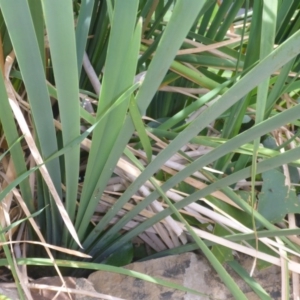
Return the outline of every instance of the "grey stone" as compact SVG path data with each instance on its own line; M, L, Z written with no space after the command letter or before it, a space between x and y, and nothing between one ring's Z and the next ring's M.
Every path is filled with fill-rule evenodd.
M98 271L91 274L88 279L93 284L96 291L118 297L131 300L140 300L144 299L155 300L159 299L164 300L170 299L179 300L186 300L233 299L230 292L220 279L218 275L203 256L199 256L193 253L185 253L185 254L170 256L148 261L130 264L126 268L132 270L173 282L173 283L187 287L202 293L202 296L192 294L144 281L127 276L103 271ZM254 277L259 284L270 294L272 299L280 299L281 295L280 276L280 267L272 266L264 270L255 272ZM258 300L260 299L243 280L234 272L230 268L225 266L225 267L236 283L250 300ZM253 258L245 256L241 256L241 263L248 272L251 269Z
M77 278L76 281L76 289L79 290L93 292L95 292L95 290L91 282L84 278ZM77 294L75 299L78 300L90 300L99 299L97 296L97 298L90 296L85 295L81 295Z
M186 254L177 255L141 262L134 263L127 266L125 268L169 281L174 283L200 292L202 296L193 294L141 280L132 277L104 271L98 271L91 274L88 279L67 277L64 278L68 288L84 291L85 295L71 294L73 300L115 299L138 300L204 300L215 299L224 300L233 298L230 292L220 279L218 275L209 264L205 257L191 253L184 253ZM279 267L273 266L260 271L256 270L253 277L269 294L272 299L277 300L281 299L281 271ZM260 299L243 280L233 271L227 265L225 268L249 300L258 300ZM34 300L50 300L55 296L56 292L45 289L31 289L32 296ZM16 289L5 288L0 283L0 300L5 299L17 300L19 299ZM40 284L56 286L62 286L59 277L49 277L36 280L32 284ZM238 260L245 270L250 271L253 263L253 258L245 255L240 255ZM68 294L62 292L57 299L60 300L70 299Z

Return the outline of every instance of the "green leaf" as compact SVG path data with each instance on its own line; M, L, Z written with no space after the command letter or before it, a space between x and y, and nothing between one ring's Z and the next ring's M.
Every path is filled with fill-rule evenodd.
M266 172L262 173L263 181L263 185L261 193L259 195L258 212L262 215L272 223L282 221L286 214L291 213L300 213L300 209L299 200L293 191L288 192L288 188L285 184L285 176L279 171L274 169Z
M64 147L80 134L80 121L79 104L78 72L77 59L72 5L71 1L49 0L42 1L45 20L48 36L55 81L57 92L60 116L62 128L63 143ZM79 155L80 145L73 146L64 156L65 168L65 177L63 181L66 186L65 205L71 221L74 220L76 207L74 201L77 196L77 187L79 171ZM64 234L67 235L67 228L64 227ZM66 243L66 238L63 238L64 243ZM55 234L61 235L60 231ZM58 219L53 221L58 223Z
M133 246L131 242L129 241L120 247L117 251L112 254L105 260L101 263L107 264L113 266L119 267L124 266L131 263L133 258Z

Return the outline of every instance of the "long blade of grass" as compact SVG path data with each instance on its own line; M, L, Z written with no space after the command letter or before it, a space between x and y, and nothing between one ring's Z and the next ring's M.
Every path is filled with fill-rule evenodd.
M28 0L28 3L30 10L35 31L38 44L43 64L45 64L45 60L44 41L44 20L42 10L42 4L41 2L37 2L34 0Z
M48 36L55 81L57 92L60 116L62 126L63 146L69 143L79 135L80 131L79 97L77 60L72 3L68 1L58 1L47 0L42 2ZM64 180L66 187L65 207L72 222L74 219L76 206L75 203L77 196L77 187L79 172L79 152L80 148L78 144L68 151L64 156L65 168L65 176ZM63 238L63 243L66 243L66 238Z
M19 139L19 136L11 109L8 101L8 97L6 91L2 75L0 75L0 103L1 107L0 112L0 119L8 146L10 149L16 172L18 176L22 174L27 170L25 162L23 155L23 151L21 146L18 142L13 148L14 143ZM30 188L28 179L24 181L22 183L21 181L20 186L23 198L32 213L34 210L34 206Z
M173 11L172 16L160 40L160 46L157 50L155 55L152 60L142 85L136 98L141 114L143 114L151 101L170 66L183 40L205 2L206 1L192 0L188 2L184 0L177 1ZM130 117L127 117L123 127L108 158L104 167L107 170L111 170L116 164L125 147L134 130L134 126ZM99 182L103 182L94 195L97 199L103 192L110 175L107 171L99 176ZM115 211L109 211L102 219L97 226L97 230L101 232L115 215ZM93 242L96 235L94 231L86 239L83 247L87 247ZM128 200L127 195L125 202L121 201L123 206Z
M113 20L107 55L104 76L99 101L97 113L97 117L110 106L111 106L118 97L133 84L138 56L141 27L140 20L137 25L135 18L139 2L135 0L128 3L121 1L116 2L114 8ZM94 133L86 171L85 180L81 196L81 203L76 220L76 226L79 236L82 238L87 227L90 219L99 200L93 195L94 191L99 189L99 183L105 187L106 182L99 179L103 173L110 176L112 169L105 168L106 161L111 152L112 148L116 147L115 140L123 126L123 123L126 116L130 98L128 98L115 110L108 116L103 119L103 125L96 128ZM126 50L125 54L123 48L119 47L120 42Z
M80 10L79 15L77 20L76 31L76 42L78 74L78 76L80 76L85 48L87 43L88 34L90 26L91 18L92 11L94 6L94 0L82 0L80 6Z
M52 111L49 96L46 85L43 64L36 39L33 25L27 1L22 0L16 6L12 6L8 1L0 1L1 10L9 32L14 49L16 54L28 95L29 100L40 146L43 157L45 158L57 151L57 144L53 122ZM47 167L58 193L61 195L61 184L58 160L53 160ZM27 47L23 47L26 43Z
M55 131L53 123L53 118L50 100L46 85L43 62L41 56L39 46L37 42L36 35L27 1L22 0L16 6L12 6L8 1L0 1L0 6L13 46L23 78L27 93L30 105L36 133L42 157L45 158L57 151L57 144ZM49 231L49 235L48 239L57 245L60 241L59 229L60 225L57 221L59 217L59 212L54 201L50 201L52 214L47 213L47 219L51 218L56 219ZM46 166L56 190L60 198L62 197L60 167L58 159L49 162ZM45 194L49 202L49 193ZM8 76L6 79L9 80Z
M275 33L277 6L277 1L266 0L263 4L262 23L261 37L260 46L260 58L261 60L268 56L272 52L274 45L275 37ZM267 77L259 84L257 92L256 113L255 124L261 123L264 119L264 117L268 95L270 77ZM256 233L256 225L254 216L254 212L256 203L255 184L256 168L257 164L258 150L260 142L260 137L254 140L251 174L251 204L253 212L252 213L252 219L253 229ZM256 237L256 249L258 249L258 240ZM253 268L255 265L253 263Z

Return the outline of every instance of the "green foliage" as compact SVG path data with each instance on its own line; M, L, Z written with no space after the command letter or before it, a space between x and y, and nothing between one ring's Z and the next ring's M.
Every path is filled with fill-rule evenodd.
M279 170L274 169L269 171L262 173L263 182L262 191L259 193L258 210L264 217L273 223L281 222L287 214L294 213L300 213L299 200L294 191L289 189L285 184L285 177Z
M111 254L108 258L103 261L103 263L114 266L123 266L128 264L132 262L133 256L133 246L131 242L128 242L118 249L119 250Z
M122 270L103 265L121 266L131 262L136 251L140 259L172 254L201 249L236 298L246 299L220 263L234 260L232 250L245 252L255 256L253 248L257 248L261 259L269 263L281 256L273 249L282 244L287 255L299 253L299 246L288 236L298 234L287 227L293 224L292 214L299 213L299 203L294 186L299 185L299 89L300 10L298 1L218 1L192 0L72 1L46 0L41 2L21 0L17 6L6 0L0 0L1 67L0 88L0 128L5 140L1 145L7 153L2 156L4 172L11 171L4 159L12 158L16 176L8 178L0 194L0 200L6 204L8 195L17 190L21 193L17 200L29 208L25 218L0 227L12 230L24 220L34 220L47 243L83 253L91 258L78 258L77 275L85 268L107 268L112 271ZM49 264L48 259L39 257L45 250L39 246L23 251L24 263ZM270 297L233 261L232 266L263 300ZM60 267L75 264L70 254L55 250L52 255L59 261ZM134 250L132 240L138 236L152 247L151 252ZM41 238L31 223L26 232L29 239ZM5 245L6 263L13 264L13 254ZM81 171L85 174L83 183L77 183ZM36 256L36 262L25 259ZM5 60L13 48L11 59ZM278 222L287 228L278 229ZM186 243L191 236L195 243ZM1 233L2 242L8 238ZM244 7L244 14L236 15Z

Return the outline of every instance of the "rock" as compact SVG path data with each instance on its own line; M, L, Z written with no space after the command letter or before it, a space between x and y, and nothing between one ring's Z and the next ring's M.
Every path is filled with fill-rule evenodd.
M101 295L103 298L101 299L112 299L112 297L108 295L100 294L95 291L91 282L84 278L80 278L64 277L67 287L71 289L75 289L82 292L82 294L76 294L71 292L69 296L66 292L61 292L57 300L70 300L71 295L71 300L99 300ZM34 300L50 300L54 298L56 291L51 291L46 289L42 289L37 292L32 292ZM61 281L59 277L49 277L47 278L42 278L34 281L33 284L42 284L51 286L61 286Z
M151 300L170 300L186 300L233 299L231 294L205 258L192 253L186 253L184 254L171 256L143 262L138 262L129 265L125 268L173 282L198 291L202 296L192 294L166 287L127 276L103 271L98 271L91 274L88 279L93 284L96 291L125 299L138 300L148 299ZM255 274L254 278L265 288L270 295L272 299L281 299L280 272L280 267L272 266ZM250 300L258 300L260 299L240 277L227 266L227 270L242 290ZM244 256L241 263L249 272L253 260L252 258Z
M39 300L41 299L46 300L53 299L58 291L52 291L48 289L44 288L42 289L31 289L32 295L34 300ZM53 286L61 287L61 281L59 277L57 276L53 276L55 277L46 277L34 280L33 283L34 284ZM76 289L76 279L75 279L71 277L64 277L67 287L72 289ZM70 300L70 299L67 293L61 292L58 299L61 300ZM75 300L75 297L72 298Z
M95 290L91 282L84 278L77 278L76 281L76 289L79 290L87 292L91 292L94 293L95 291ZM78 300L92 300L97 299L99 300L99 297L96 298L92 296L85 295L81 295L77 294L75 299Z
M115 299L140 300L184 300L233 299L232 295L222 282L217 274L209 264L205 257L191 253L185 253L185 254L170 256L143 262L136 262L125 267L125 268L169 281L174 283L200 292L202 296L189 293L148 282L128 276L102 271L98 271L91 274L88 279L67 277L64 278L69 289L80 290L82 294L70 294L73 300ZM279 267L272 266L261 271L256 270L253 277L269 294L271 299L277 300L281 299L281 271ZM225 266L228 272L249 300L261 300L242 279L229 267ZM51 291L44 286L44 288L36 289L31 289L32 295L34 300L46 300L53 299L57 291ZM0 284L0 300L19 300L16 289L9 289ZM59 277L50 277L36 280L31 284L36 284L50 286L62 286ZM254 258L245 255L239 255L239 262L246 271L250 272ZM60 300L70 299L67 293L62 292L57 299ZM1 294L5 295L9 298L1 298Z
M97 293L94 289L92 284L88 280L84 278L80 278L64 277L64 279L68 288L78 290L82 292L82 294L76 294L71 292L70 296L65 292L61 292L56 299L61 300L86 300L113 299L111 296ZM31 288L31 292L33 300L51 300L56 296L57 291L53 291L47 288L47 286L52 286L61 287L61 279L57 276L52 277L46 277L35 280L30 284ZM0 300L20 300L16 288L7 288L1 287L0 283ZM35 285L41 285L44 287L37 289L32 287Z

